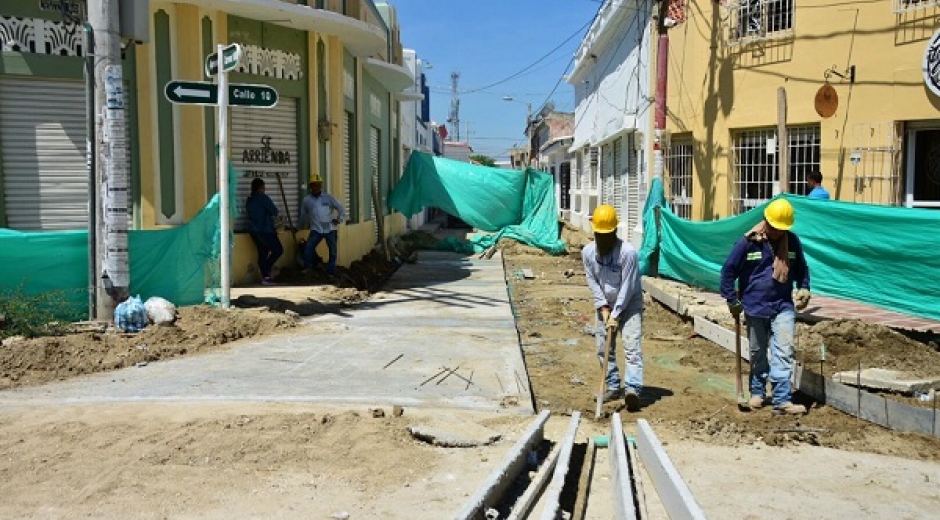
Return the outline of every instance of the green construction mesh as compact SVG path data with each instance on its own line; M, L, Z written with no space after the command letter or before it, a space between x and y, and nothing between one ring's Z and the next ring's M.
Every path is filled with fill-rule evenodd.
M409 217L428 207L436 207L489 234L476 234L467 243L454 239L441 242L440 247L466 253L483 251L503 238L511 238L554 254L562 254L566 246L559 236L558 212L554 196L554 183L551 175L530 168L524 171L489 167L446 159L415 151L410 157L402 178L389 197L389 209L395 209Z
M130 294L139 295L145 300L152 296L160 296L178 305L187 305L218 302L220 298L220 198L217 193L200 212L186 224L170 229L129 231ZM0 228L0 265L4 265L0 285L0 293L20 292L27 295L55 292L68 301L70 314L62 319L79 319L87 315L88 293L88 266L87 231L39 232L22 232ZM230 215L234 218L240 205L232 198ZM235 183L231 182L229 192L231 198L235 195ZM235 179L237 174L230 163L230 178Z

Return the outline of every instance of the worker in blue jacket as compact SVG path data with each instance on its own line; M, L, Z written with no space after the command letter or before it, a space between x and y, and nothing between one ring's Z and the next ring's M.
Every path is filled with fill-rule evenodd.
M748 402L751 409L758 409L764 406L766 385L769 378L771 384L773 413L777 415L794 415L807 413L804 406L792 403L791 392L794 359L795 311L805 309L810 299L810 276L800 239L790 230L794 222L794 209L786 199L778 198L766 206L763 220L749 231L734 246L721 271L721 295L726 301L733 316L738 317L742 311L745 313L750 350L750 398ZM794 282L798 290L794 301L793 292Z
M283 253L283 248L277 233L275 222L279 212L275 204L265 192L265 184L262 178L254 178L251 184L251 194L246 200L247 225L249 233L255 244L258 255L258 264L262 279L262 285L274 285L272 269L277 261Z

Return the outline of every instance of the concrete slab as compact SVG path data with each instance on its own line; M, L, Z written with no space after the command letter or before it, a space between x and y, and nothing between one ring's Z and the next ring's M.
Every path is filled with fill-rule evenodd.
M853 386L858 386L878 390L884 390L909 394L940 388L940 377L922 378L916 378L904 372L878 368L867 368L860 371L855 370L835 373L832 378L837 382Z
M226 350L85 377L54 384L0 393L0 406L44 402L175 401L255 401L314 402L365 405L400 405L406 407L445 407L529 414L534 413L527 375L509 301L501 259L481 260L452 253L423 251L417 264L404 264L381 292L362 305L305 320L299 329L288 334L240 342Z

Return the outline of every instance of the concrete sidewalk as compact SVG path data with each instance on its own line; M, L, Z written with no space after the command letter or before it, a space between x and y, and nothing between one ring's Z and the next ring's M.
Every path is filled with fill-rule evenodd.
M535 413L505 282L501 258L481 260L452 253L421 251L417 264L404 264L388 283L384 291L345 312L318 316L305 321L299 329L284 335L240 342L220 351L74 379L69 381L0 393L0 407L45 403L225 401L315 402L342 404L456 408L517 413ZM432 379L444 369L457 369L442 380L447 371Z

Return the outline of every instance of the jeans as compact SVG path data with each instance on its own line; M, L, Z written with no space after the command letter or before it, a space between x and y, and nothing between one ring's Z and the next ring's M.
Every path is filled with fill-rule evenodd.
M327 244L329 257L327 272L331 275L335 274L335 270L337 257L337 231L335 230L325 233L321 233L317 231L311 230L308 237L304 254L304 264L307 269L321 262L320 256L316 253L316 249L320 242L325 239Z
M747 325L750 348L750 392L752 396L764 396L767 382L769 377L772 391L772 405L777 406L791 401L791 381L793 373L794 356L795 312L788 309L771 318L763 318L747 316Z
M642 326L642 309L631 312L627 311L620 317L618 329L621 333L624 352L626 381L624 386L627 390L631 390L639 394L643 386L643 365L641 348ZM609 390L619 389L621 381L616 358L616 338L611 349L606 377L606 383ZM597 316L597 332L595 337L598 359L603 369L606 346L607 330L598 311Z
M271 269L283 253L283 247L276 233L250 233L257 249L259 269L263 278L267 278L271 276Z

